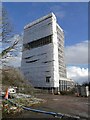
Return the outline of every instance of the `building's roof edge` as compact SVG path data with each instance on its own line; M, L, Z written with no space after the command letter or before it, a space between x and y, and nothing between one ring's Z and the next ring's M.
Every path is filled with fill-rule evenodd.
M60 80L63 80L70 81L74 82L74 80L69 78L60 77Z
M38 19L28 24L23 28L26 29L31 26L33 26L33 25L38 23L44 20L45 19L47 19L49 17L54 17L56 20L56 17L53 12L49 14Z
M63 30L57 22L57 25L62 32L65 32Z

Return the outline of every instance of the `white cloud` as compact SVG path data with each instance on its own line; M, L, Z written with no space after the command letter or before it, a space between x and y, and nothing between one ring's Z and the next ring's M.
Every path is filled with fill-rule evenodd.
M87 64L88 64L88 47L90 44L90 42L86 41L83 41L83 42L75 44L75 45L70 46L66 46L65 51L65 56L66 64L72 64L75 66L71 66L67 67L67 75L68 77L73 79L74 80L79 83L84 83L82 82L88 81L88 77L89 73L88 72L88 68L80 67L77 67L77 64L79 66L80 63L80 66Z
M9 58L8 64L11 66L18 67L22 66L21 65L21 56L17 56L19 57L15 57Z
M79 83L82 83L88 81L88 68L82 68L74 66L71 66L67 67L67 77L70 78L71 78L75 81Z
M20 52L19 51L17 56L11 56L9 52L7 56L9 56L5 58L1 61L3 61L3 65L12 66L16 67L20 67L21 65L21 63L22 53Z
M85 42L78 43L74 45L71 46L67 46L65 49L65 56L66 64L87 64L88 62L88 41L83 41Z

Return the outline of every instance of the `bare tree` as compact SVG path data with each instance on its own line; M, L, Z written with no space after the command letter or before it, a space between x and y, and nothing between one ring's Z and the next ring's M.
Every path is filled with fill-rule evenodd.
M13 26L12 26L10 21L8 17L7 11L3 8L2 9L2 41L5 42L9 42L9 37L10 39L13 35Z
M0 16L2 16L2 19L0 19L0 41L2 44L2 48L4 44L8 44L8 46L1 51L0 56L1 57L3 57L7 55L7 53L8 53L13 49L15 49L15 46L18 44L19 40L18 39L14 39L14 40L10 38L14 38L13 37L15 34L13 30L13 26L10 21L6 10L4 9L6 8L2 8L2 14L1 12Z

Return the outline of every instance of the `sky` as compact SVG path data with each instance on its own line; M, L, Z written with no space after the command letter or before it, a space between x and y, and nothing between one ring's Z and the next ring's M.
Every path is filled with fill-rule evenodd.
M72 2L72 3L67 2L61 3L63 2L55 3L47 3L49 2L43 3L38 2L33 3L29 2L15 2L17 3L13 2L14 3L6 2L8 3L3 3L8 12L8 13L10 17L11 21L14 25L16 32L20 32L23 31L23 27L27 24L51 12L52 12L56 15L57 19L57 20L59 24L64 30L66 38L65 39L65 45L72 45L83 40L87 40L88 38L88 23L87 25L88 19L88 3L82 3L84 2L76 3Z
M80 82L80 83L88 79L88 64L87 66L88 60L88 3L86 2L46 2L8 2L4 2L3 5L6 9L11 22L13 23L14 27L16 33L22 33L23 31L24 26L29 23L32 22L37 19L52 12L56 15L58 24L61 26L64 31L65 37L65 59L67 67L67 75L76 81ZM16 62L15 65L18 65L20 61L21 52L19 57L19 54L18 57L18 63L15 61Z

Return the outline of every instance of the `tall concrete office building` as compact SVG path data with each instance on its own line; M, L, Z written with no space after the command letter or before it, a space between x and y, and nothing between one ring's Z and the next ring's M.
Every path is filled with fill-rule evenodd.
M49 14L25 26L24 29L23 48L22 59L21 68L26 78L31 82L33 86L37 88L46 89L54 91L59 91L68 90L73 84L74 83L73 80L69 79L67 79L65 62L64 59L64 32L62 28L57 24L57 21L55 15L52 13Z

